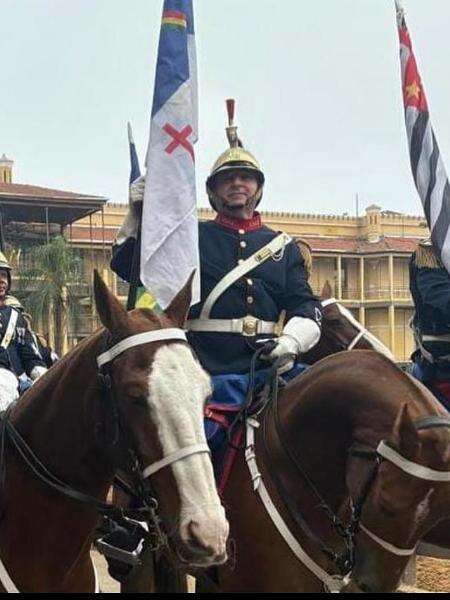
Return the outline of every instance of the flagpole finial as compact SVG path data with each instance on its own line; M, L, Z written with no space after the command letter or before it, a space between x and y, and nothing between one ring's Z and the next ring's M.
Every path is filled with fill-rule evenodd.
M226 129L227 137L231 148L238 147L242 145L237 135L237 126L234 125L235 109L236 103L234 99L227 99L226 104L228 119L228 126Z
M128 139L130 144L134 143L133 135L132 131L132 127L130 122L127 123Z
M401 3L401 0L395 0L395 4L398 24L401 25L404 19L405 15L405 13L403 7Z

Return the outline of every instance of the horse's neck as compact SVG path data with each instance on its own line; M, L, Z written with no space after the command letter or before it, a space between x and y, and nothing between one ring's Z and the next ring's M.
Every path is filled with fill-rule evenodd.
M345 493L345 472L349 448L354 444L363 444L376 450L378 442L391 436L397 415L402 403L409 400L414 411L420 412L419 392L414 383L386 358L372 351L359 351L357 362L352 353L341 353L322 360L286 388L280 400L280 414L286 436L306 471L325 495L334 498Z
M287 389L280 399L280 411L281 435L285 435L285 443L289 445L300 466L323 496L327 503L335 510L340 506L345 495L345 463L348 449L351 444L347 425L341 415L329 404L322 402L315 407L311 405L298 409L303 399L302 394L295 396L295 387Z
M104 485L105 478L111 475L113 469L109 466L107 457L102 455L95 434L97 421L101 418L97 377L96 356L100 353L101 335L95 334L62 359L45 378L36 384L18 403L12 414L12 420L25 440L43 463L58 477L75 486L79 485L86 491L97 494Z

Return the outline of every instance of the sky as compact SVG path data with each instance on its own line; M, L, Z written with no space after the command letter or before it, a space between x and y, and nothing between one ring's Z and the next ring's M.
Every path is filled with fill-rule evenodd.
M235 97L240 137L262 164L267 183L261 209L280 212L355 214L357 194L360 213L374 202L384 209L418 215L423 211L411 177L401 94L398 41L393 0L194 0L199 74L200 118L200 140L196 146L198 206L208 206L203 184L215 159L227 146L225 134L225 98ZM0 152L15 160L14 181L103 196L115 202L126 202L129 168L126 122L131 121L140 158L143 164L148 139L162 0L0 0ZM450 0L402 0L429 103L431 116L444 160L450 170L449 52Z

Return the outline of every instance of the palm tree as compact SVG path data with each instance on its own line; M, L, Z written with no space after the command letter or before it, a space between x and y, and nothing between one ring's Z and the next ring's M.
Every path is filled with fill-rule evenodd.
M75 315L79 301L73 291L74 286L81 283L81 261L64 237L58 236L43 245L34 246L29 252L28 257L31 267L20 273L20 280L19 295L27 311L42 322L47 321L49 328L49 332L55 331L56 352L61 355L68 350L68 338L69 318Z

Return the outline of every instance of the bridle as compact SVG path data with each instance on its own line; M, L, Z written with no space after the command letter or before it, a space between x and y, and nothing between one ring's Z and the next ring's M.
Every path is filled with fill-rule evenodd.
M351 323L358 331L355 337L346 345L341 349L350 351L356 348L361 340L365 340L373 346L373 342L374 336L360 323L355 319ZM337 309L338 309L340 314L347 319L349 319L348 315L346 314L346 310L339 302L336 298L332 298L321 301L322 308L326 308L328 306L336 305ZM380 352L384 345L378 339L377 341L380 347ZM390 351L386 348L385 355Z
M4 510L1 499L4 498L4 489L6 481L6 440L9 440L33 474L50 488L68 497L91 507L101 515L114 521L129 530L130 525L128 519L134 519L134 528L137 522L147 521L149 532L143 526L140 531L153 551L168 546L168 539L161 526L162 521L158 514L158 503L151 491L148 478L165 468L189 456L202 453L211 453L206 443L191 445L180 449L140 470L135 453L129 448L129 470L136 482L137 490L129 490L130 494L139 500L141 508L135 509L126 509L109 502L105 502L76 490L53 475L37 457L10 421L10 408L0 415L0 518ZM128 337L106 350L97 357L98 377L102 398L108 403L113 421L113 434L109 441L112 447L118 445L122 428L117 398L114 393L112 381L112 364L114 359L129 349L149 343L165 341L175 341L187 343L185 332L177 327L147 332ZM14 591L15 587L0 560L0 580L7 591ZM108 334L104 333L104 343L108 343ZM128 485L121 481L121 487Z
M400 548L384 540L368 529L361 521L363 509L383 461L387 461L393 464L409 475L426 481L443 482L450 482L450 472L440 472L409 461L402 456L385 441L381 442L376 450L358 447L349 451L352 455L370 457L374 463L356 501L351 506L351 515L349 523L345 524L342 520L328 505L292 450L286 442L286 438L279 415L277 395L275 394L264 408L272 408L275 430L282 449L288 460L295 467L318 502L318 507L324 511L331 524L332 528L345 543L345 550L342 555L331 550L323 540L313 532L295 504L290 499L288 492L270 461L267 440L267 426L268 410L259 411L257 415L247 416L246 422L247 430L246 459L250 472L254 489L258 494L275 526L294 554L324 585L329 591L338 592L343 588L355 565L355 537L360 530L386 551L397 556L411 556L417 550ZM255 430L262 428L262 440L266 467L270 477L291 518L300 528L309 540L320 549L321 553L335 564L341 575L330 575L307 553L290 530L269 495L256 461ZM450 417L428 416L416 422L415 426L418 431L433 428L450 428ZM262 424L258 419L262 412Z
M111 364L115 358L127 350L144 344L163 341L181 341L187 343L187 338L184 330L176 328L170 328L166 329L146 332L126 338L98 356L97 361L101 383L105 388L111 399L113 405L116 403L112 390ZM141 473L142 479L146 479L163 469L183 459L195 454L210 453L209 446L205 443L200 443L179 449L143 469Z
M369 476L359 500L352 508L352 517L349 525L354 535L360 530L387 552L400 557L411 556L416 552L417 544L412 548L407 549L398 547L378 536L361 522L361 518L363 507L383 461L387 461L394 465L407 475L425 481L439 483L450 483L450 472L438 471L411 461L402 456L399 452L390 446L386 441L382 441L376 450L370 449L363 449L359 447L355 450L351 449L350 454L367 458L374 461L374 465ZM414 425L417 431L439 428L450 429L450 417L442 416L429 416L416 421Z

